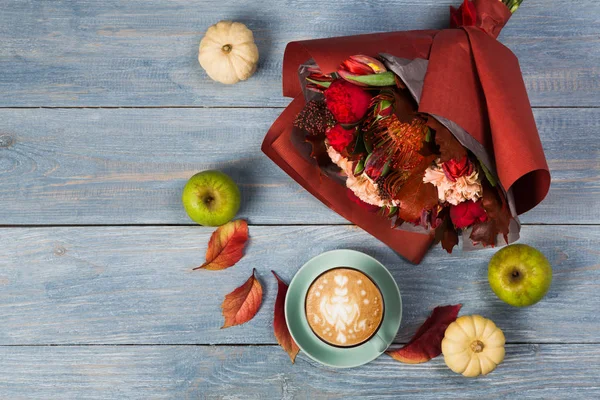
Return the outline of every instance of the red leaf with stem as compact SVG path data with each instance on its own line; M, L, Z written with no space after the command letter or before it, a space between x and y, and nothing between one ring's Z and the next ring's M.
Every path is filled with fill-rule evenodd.
M221 329L239 325L249 321L255 316L259 309L262 302L263 291L260 283L256 276L256 270L254 269L249 279L241 286L236 289L226 296L222 304L222 311L225 321Z
M248 239L248 226L246 220L231 221L220 227L211 235L206 253L206 260L204 264L193 269L221 270L232 266L240 260L243 256L243 251Z
M424 363L441 354L441 343L448 325L455 321L462 305L455 305L439 306L435 308L430 316L417 331L408 344L397 350L385 352L389 355L400 362L411 364Z
M290 334L285 318L285 312L284 308L285 304L285 299L288 289L288 285L273 271L271 271L277 280L278 284L278 290L275 304L273 325L275 338L279 344L288 354L293 364L300 349Z

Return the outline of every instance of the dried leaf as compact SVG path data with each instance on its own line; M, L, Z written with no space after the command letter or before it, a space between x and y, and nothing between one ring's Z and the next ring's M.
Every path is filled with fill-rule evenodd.
M482 244L485 246L494 246L498 235L501 233L508 244L508 237L510 221L512 217L504 196L499 187L494 188L487 182L483 182L482 205L486 212L488 217L487 221L473 225L470 237L473 242Z
M211 236L206 253L206 262L202 265L193 269L221 270L232 266L240 260L243 256L243 251L248 238L248 226L246 220L236 220L228 223L218 228Z
M428 210L438 204L438 198L437 189L432 184L423 182L423 174L426 167L431 163L433 156L424 160L421 166L416 169L409 178L402 186L394 198L400 200L399 217L404 220L413 222L421 219L423 210Z
M459 239L458 234L453 227L449 227L449 228L444 230L442 236L441 242L442 248L446 250L450 255L454 247L459 244Z
M274 330L274 334L279 344L288 354L293 364L299 351L299 348L292 337L286 324L284 307L286 294L288 289L288 285L273 271L271 271L277 280L278 284L278 290L275 304L273 326Z
M443 221L440 226L436 227L435 238L435 242L441 242L442 248L446 250L450 255L453 249L459 242L458 234L453 225L447 212L445 212L443 216Z
M325 144L325 135L319 136L306 135L305 141L311 145L311 150L310 157L316 160L318 166L326 166L332 163L330 158L327 152L327 148Z
M252 319L259 309L262 302L263 291L260 283L256 276L256 270L254 269L249 279L241 286L236 289L226 296L222 304L222 311L225 321L221 329L230 327L242 324Z
M397 350L385 352L389 355L400 362L411 364L416 364L426 362L438 356L441 352L441 344L445 331L449 324L455 321L462 305L457 305L439 306L434 309L431 315L417 331L408 344Z
M441 162L445 162L451 160L451 159L460 160L467 155L466 150L448 129L440 123L434 118L430 116L426 124L435 131L435 141L439 148Z
M418 107L411 94L406 90L398 90L394 92L394 113L397 117L400 122L405 123L411 123L415 117Z

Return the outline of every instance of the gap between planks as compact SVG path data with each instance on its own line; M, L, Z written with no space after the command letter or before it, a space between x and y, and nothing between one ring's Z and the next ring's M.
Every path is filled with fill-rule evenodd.
M0 224L0 229L13 228L66 228L70 227L77 228L84 228L88 227L92 228L101 227L184 227L197 226L207 228L218 228L216 227L210 227L192 223L149 223L147 224L39 224L41 225L33 224ZM357 227L356 225L348 223L296 223L292 224L288 223L257 224L249 223L248 226L253 227L289 227L304 226L308 227L317 226L340 226ZM599 223L591 223L587 224L583 223L521 223L521 226L565 226L600 227Z
M18 344L0 345L0 348L21 347L173 347L177 346L182 347L265 347L279 347L279 344L273 343L235 343L205 344L183 343L132 343L104 344L94 343L88 344L84 343L64 344L50 343L48 344ZM506 345L558 345L581 346L600 345L600 342L523 342L521 341L511 342L506 341ZM407 342L394 342L389 348L394 348L407 344Z
M204 106L200 105L196 106L192 105L167 105L163 106L0 106L0 110L11 109L63 109L114 109L280 109L282 110L286 108L285 106ZM532 106L531 109L598 109L600 106L595 105L573 106L545 106Z

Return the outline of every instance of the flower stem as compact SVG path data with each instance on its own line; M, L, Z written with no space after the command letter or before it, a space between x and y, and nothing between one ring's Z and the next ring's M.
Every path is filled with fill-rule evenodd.
M512 13L514 13L519 7L524 0L499 0L501 1L506 5L511 12Z

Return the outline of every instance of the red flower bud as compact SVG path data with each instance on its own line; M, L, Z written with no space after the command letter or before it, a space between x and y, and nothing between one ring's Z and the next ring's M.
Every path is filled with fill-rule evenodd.
M310 73L306 79L308 82L306 86L307 89L320 93L321 93L335 80L332 76L322 73L318 67L311 67L307 69Z
M384 175L388 172L389 168L390 161L390 157L381 147L372 152L367 158L365 162L365 174L372 179L375 180Z
M337 121L343 124L351 124L359 122L366 114L370 105L371 95L359 87L342 79L338 79L332 83L324 93L327 106Z
M377 74L388 71L387 70L384 65L378 59L363 55L355 55L350 57L341 64L337 72L344 79L351 78L357 76ZM355 81L349 80L354 84L361 86L368 86Z
M475 26L477 19L477 11L475 6L473 2L469 0L464 0L463 4L457 9L451 6L450 7L450 28L456 28L464 26Z
M393 111L393 104L391 101L387 100L384 99L377 103L376 102L375 111L375 115L378 117L385 117L390 115Z
M462 176L469 175L473 172L474 167L470 160L465 156L459 161L452 159L443 163L442 166L444 172L449 181L455 182L458 178Z
M479 222L486 222L488 218L487 214L482 205L481 199L476 202L470 201L466 201L450 207L450 217L456 228L460 229L465 228Z
M340 125L338 124L333 127L327 129L325 133L330 146L338 152L342 152L349 145L354 141L354 137L355 129L351 129L349 130L345 129Z

